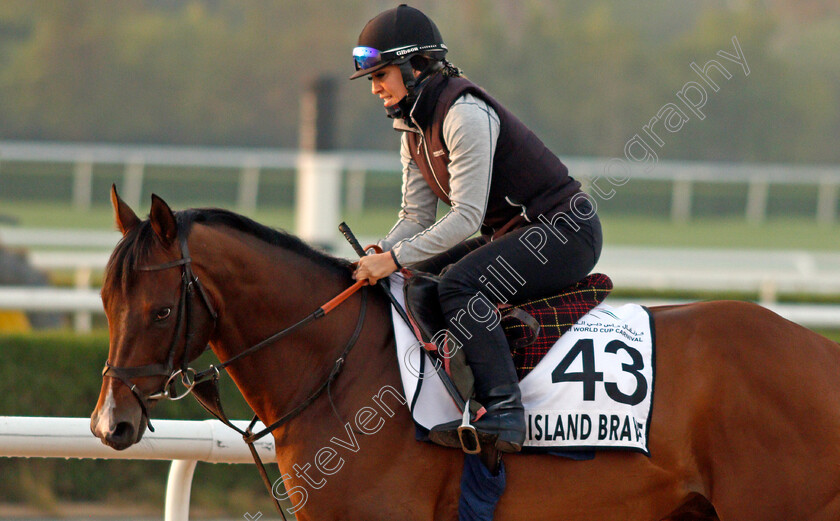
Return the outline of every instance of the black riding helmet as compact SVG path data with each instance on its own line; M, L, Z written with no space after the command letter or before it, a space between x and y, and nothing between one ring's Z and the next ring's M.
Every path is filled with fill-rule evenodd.
M400 104L401 112L407 113L416 96L413 88L428 75L438 69L448 50L435 23L420 11L404 4L395 8L384 11L369 21L360 34L357 46L353 51L356 72L350 76L351 80L371 74L388 65L399 65L408 94ZM422 70L420 77L415 78L410 59L419 55L429 57L429 66ZM389 117L400 117L403 115L389 110Z

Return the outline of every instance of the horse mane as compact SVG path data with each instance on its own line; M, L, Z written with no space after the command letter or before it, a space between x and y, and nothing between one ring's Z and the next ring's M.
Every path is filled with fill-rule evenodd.
M305 258L333 272L349 275L351 263L349 260L338 258L317 250L299 238L285 231L268 227L240 214L219 208L194 208L175 212L179 238L188 235L193 222L211 226L224 226L252 236L262 241ZM133 272L147 260L150 253L156 245L160 245L160 241L154 231L148 218L132 229L120 240L110 258L106 268L105 286L121 283L125 290L128 286Z

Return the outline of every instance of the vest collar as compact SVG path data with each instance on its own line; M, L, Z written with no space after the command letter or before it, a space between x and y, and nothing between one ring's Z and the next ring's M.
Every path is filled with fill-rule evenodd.
M439 72L429 78L424 86L412 108L410 115L412 119L422 128L426 127L431 120L434 109L439 99L440 94L447 84L447 79Z
M394 130L403 132L418 131L413 126L408 124L403 118L398 118L393 120L392 125Z
M416 100L411 109L410 114L410 118L422 128L426 126L431 119L432 115L440 94L446 85L447 79L439 71L430 77L424 82ZM415 131L419 130L413 125L401 118L398 118L393 121L393 129L399 131Z

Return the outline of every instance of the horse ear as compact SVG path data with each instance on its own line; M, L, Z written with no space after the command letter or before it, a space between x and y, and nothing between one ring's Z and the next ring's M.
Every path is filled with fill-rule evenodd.
M165 245L172 244L177 236L177 226L174 214L166 202L155 194L152 194L152 203L150 213L150 219L151 225L155 233Z
M116 224L120 232L122 232L124 236L142 222L135 213L119 196L117 192L116 185L112 183L111 194L111 200L114 210Z

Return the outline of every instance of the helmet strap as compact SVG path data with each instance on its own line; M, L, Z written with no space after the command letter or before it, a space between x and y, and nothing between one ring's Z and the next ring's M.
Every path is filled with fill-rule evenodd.
M407 110L404 112L402 106L405 99L404 97L403 99L395 105L389 107L385 107L386 114L388 118L393 119L400 119L404 118L404 114L408 114Z
M408 120L410 112L419 94L418 86L421 86L424 81L435 72L441 69L443 65L440 61L434 61L417 76L414 75L414 70L408 59L405 62L398 64L407 93L396 105L386 108L387 117L393 119L402 118Z

